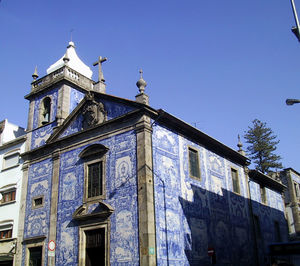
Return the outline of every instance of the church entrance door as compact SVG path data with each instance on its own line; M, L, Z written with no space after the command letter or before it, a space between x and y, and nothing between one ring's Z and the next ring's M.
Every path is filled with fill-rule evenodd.
M87 230L85 231L86 237L86 266L105 266L105 229L103 228L99 228L97 229L91 230Z

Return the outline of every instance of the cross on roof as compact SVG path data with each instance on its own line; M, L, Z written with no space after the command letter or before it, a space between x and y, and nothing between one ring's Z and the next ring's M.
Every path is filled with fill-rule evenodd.
M106 57L102 58L103 57L99 56L98 61L94 63L93 62L93 66L94 66L98 65L99 67L99 72L98 77L99 81L105 82L105 81L102 70L102 63L108 60L107 59Z

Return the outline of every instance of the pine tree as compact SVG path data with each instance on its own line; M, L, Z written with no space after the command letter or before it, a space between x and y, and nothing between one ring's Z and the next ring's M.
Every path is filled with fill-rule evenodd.
M276 146L279 142L279 140L276 140L277 137L270 128L267 127L265 123L257 119L252 121L253 125L248 127L248 131L245 132L244 138L248 144L247 149L250 159L252 159L256 169L260 171L266 175L273 167L274 170L283 168L281 162L280 163L281 157L275 154Z

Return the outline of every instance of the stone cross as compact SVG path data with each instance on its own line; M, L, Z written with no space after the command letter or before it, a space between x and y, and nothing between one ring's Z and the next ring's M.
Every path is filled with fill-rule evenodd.
M98 73L99 77L98 76L99 80L100 81L105 82L105 81L102 70L102 63L108 60L107 59L106 57L102 58L103 57L99 56L98 61L94 63L93 62L93 66L94 66L98 65L99 67L99 75Z

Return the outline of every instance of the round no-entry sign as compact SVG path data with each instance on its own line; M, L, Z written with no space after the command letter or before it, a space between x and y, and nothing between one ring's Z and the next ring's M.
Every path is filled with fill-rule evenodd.
M55 251L56 245L55 241L54 240L50 240L48 243L48 247L49 251Z

